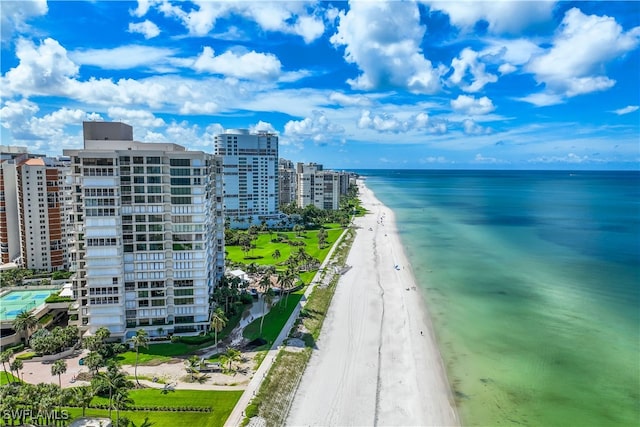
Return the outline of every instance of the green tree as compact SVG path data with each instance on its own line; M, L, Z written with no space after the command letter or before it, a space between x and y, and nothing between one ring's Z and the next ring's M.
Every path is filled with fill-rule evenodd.
M24 366L23 361L19 359L14 359L14 360L10 365L10 369L12 372L16 372L16 375L19 380L21 380L20 374L20 370L22 370Z
M185 363L187 372L191 374L191 381L195 380L195 374L200 372L199 371L200 365L200 360L198 356L194 355L190 357L185 361Z
M319 248L323 248L325 246L327 238L328 238L328 231L321 227L317 234Z
M226 325L228 321L223 310L219 307L212 313L211 322L211 327L214 331L215 340L215 344L216 350L218 345L218 332L222 330Z
M67 364L65 360L59 359L54 362L51 366L51 375L53 376L57 375L59 378L59 386L61 389L61 375L65 373L67 370Z
M84 359L84 363L88 369L94 371L94 375L98 375L100 367L104 366L104 360L101 354L96 351L91 351Z
M137 371L139 355L139 351L140 347L148 348L148 344L149 340L147 333L144 329L138 329L135 335L130 339L133 345L136 352L136 357L134 371L135 380L137 385L140 386L140 384L137 375Z
M267 309L270 309L272 304L275 297L274 291L270 288L263 294L263 316L261 317L260 328L260 335L262 335L263 326L264 318L266 317L267 313Z
M135 402L129 396L128 390L121 389L116 391L112 399L114 408L116 409L116 427L119 427L120 423L120 419L119 412L122 409L126 409Z
M95 394L94 389L90 386L83 386L79 387L73 387L73 400L74 404L82 408L82 415L84 418L86 409L90 404Z
M37 320L33 314L33 311L29 311L23 310L18 314L12 322L13 329L20 334L23 334L25 338L25 342L28 342L29 334L31 330L37 325Z
M113 396L119 392L126 391L133 388L133 383L127 379L125 373L120 370L117 364L111 362L108 366L106 371L98 373L92 380L92 385L98 393L104 392L108 393L109 403L109 418L111 416L113 405Z
M281 254L280 250L276 249L272 254L272 257L274 260L278 260L281 256Z
M228 371L231 372L232 370L232 364L237 361L240 360L241 352L238 350L231 347L229 347L226 351L222 358L226 364L227 362L228 364Z
M9 382L12 382L12 380L7 373L6 367L6 363L10 362L11 356L13 355L13 351L9 349L4 351L0 353L0 362L2 363L3 369L6 375Z

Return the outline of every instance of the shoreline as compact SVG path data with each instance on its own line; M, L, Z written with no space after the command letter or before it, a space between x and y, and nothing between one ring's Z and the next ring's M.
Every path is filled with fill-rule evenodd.
M304 373L287 421L287 425L419 425L456 426L460 424L446 370L435 339L435 334L424 298L417 284L399 237L393 212L379 201L359 178L359 197L368 214L353 221L358 230L346 263L353 267L341 277L314 352Z

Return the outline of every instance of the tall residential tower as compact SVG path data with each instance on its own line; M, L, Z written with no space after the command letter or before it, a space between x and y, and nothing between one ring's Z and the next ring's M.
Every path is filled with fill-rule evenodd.
M218 278L223 274L224 264L221 164L215 156L199 151L188 151L182 146L169 143L146 143L133 141L131 126L122 123L84 122L84 150L63 150L71 159L73 193L74 227L72 262L75 269L74 292L79 327L92 333L101 327L107 327L115 338L127 339L142 327L152 336L171 334L195 334L208 329L210 317L209 297Z

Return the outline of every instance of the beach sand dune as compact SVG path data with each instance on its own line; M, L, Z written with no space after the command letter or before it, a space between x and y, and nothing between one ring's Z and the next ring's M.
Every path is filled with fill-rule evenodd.
M393 212L377 200L372 192L359 181L360 197L369 214L355 220L358 231L347 261L352 267L340 280L315 351L304 374L287 419L287 425L338 426L453 426L459 424L443 365L435 340L430 320L398 236Z

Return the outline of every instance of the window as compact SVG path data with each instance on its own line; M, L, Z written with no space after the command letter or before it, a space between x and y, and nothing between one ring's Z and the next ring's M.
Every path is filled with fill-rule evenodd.
M190 159L170 159L170 165L173 166L190 166Z

